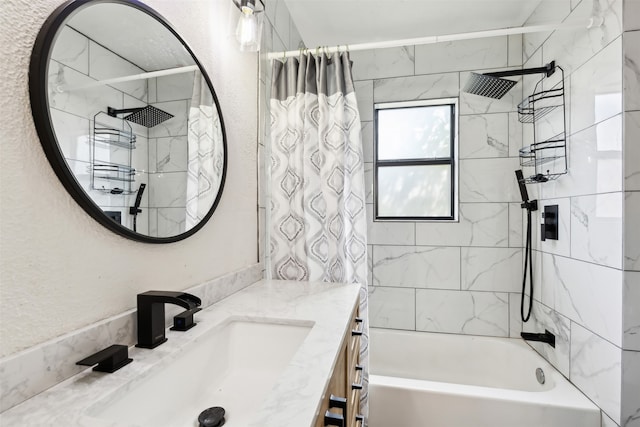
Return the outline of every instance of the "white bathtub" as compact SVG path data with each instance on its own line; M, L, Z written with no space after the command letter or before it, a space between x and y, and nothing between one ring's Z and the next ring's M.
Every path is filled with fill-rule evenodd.
M496 338L372 329L370 335L370 381L369 390L370 404L369 427L600 427L600 410L521 339ZM536 368L544 370L545 384L540 384L536 378Z

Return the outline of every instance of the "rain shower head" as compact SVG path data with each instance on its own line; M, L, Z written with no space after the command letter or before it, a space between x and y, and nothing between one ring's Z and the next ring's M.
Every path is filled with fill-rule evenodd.
M496 99L500 99L518 82L502 78L505 77L520 76L534 74L544 74L548 77L554 73L556 68L555 61L552 61L544 66L535 68L521 69L493 72L483 74L471 73L468 81L463 90L465 92Z
M463 90L465 92L477 95L497 99L501 99L513 86L517 84L517 81L510 80L483 74L472 73Z
M173 115L148 104L146 107L123 109L114 109L108 106L108 114L113 117L117 117L117 115L122 114L131 113L123 118L126 120L149 128L151 128L173 117Z

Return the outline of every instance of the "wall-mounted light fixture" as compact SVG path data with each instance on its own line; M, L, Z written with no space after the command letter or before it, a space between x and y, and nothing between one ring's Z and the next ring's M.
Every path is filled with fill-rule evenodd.
M236 28L236 37L241 51L256 52L260 50L260 44L262 29L264 6L260 0L232 0L241 13ZM256 10L256 1L262 5L262 10Z

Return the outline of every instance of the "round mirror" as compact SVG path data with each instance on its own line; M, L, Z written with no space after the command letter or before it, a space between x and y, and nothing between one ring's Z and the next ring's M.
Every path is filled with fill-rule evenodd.
M144 242L166 243L184 239L199 230L212 215L221 196L226 173L226 139L220 107L209 78L193 53L168 22L147 6L136 1L77 0L63 4L46 21L37 38L32 55L30 69L30 94L33 115L40 140L48 159L64 186L85 211L103 225L125 237Z

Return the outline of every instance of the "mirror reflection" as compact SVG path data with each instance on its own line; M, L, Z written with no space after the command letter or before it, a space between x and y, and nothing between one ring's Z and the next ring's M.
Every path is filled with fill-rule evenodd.
M178 38L157 19L138 9L124 4L96 3L80 9L59 28L50 55L48 70L48 101L50 118L59 148L76 180L91 200L113 221L144 236L164 238L180 235L196 226L211 210L221 189L224 173L224 145L223 128L214 95L194 59Z

